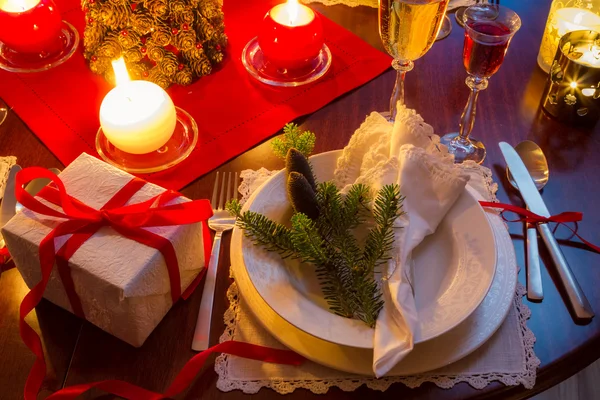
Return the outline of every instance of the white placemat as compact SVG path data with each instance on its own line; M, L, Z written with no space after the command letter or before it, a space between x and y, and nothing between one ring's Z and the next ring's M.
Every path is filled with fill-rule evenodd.
M316 393L324 393L334 386L350 392L363 384L374 390L386 390L391 384L399 382L411 387L417 387L426 382L432 382L441 388L450 388L460 382L466 382L479 390L495 380L507 385L522 385L528 389L535 385L537 367L540 363L533 350L535 337L526 322L530 315L530 309L521 301L526 289L519 283L513 305L504 323L489 341L469 356L444 368L417 375L377 379L347 374L308 361L299 367L271 364L222 354L216 358L215 369L219 376L217 386L221 391L241 390L245 393L256 393L263 387L272 389L281 394L289 393L298 388L304 388ZM236 340L277 348L284 348L261 326L238 294L237 286L234 282L228 290L230 305L224 317L226 328L219 341ZM472 175L469 184L490 201L495 201L497 186L493 181L491 171L474 163L466 163L462 166ZM257 171L247 170L241 173L243 181L239 188L243 201L263 182L276 172L263 169Z

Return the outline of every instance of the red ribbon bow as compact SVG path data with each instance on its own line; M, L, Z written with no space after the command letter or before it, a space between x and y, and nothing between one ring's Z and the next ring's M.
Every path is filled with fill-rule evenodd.
M208 200L199 200L170 205L165 204L182 195L170 190L141 203L125 205L128 200L147 183L135 177L120 190L99 210L90 207L67 194L64 184L56 175L43 168L33 167L18 172L16 179L16 198L25 207L37 213L63 219L40 243L39 254L42 278L23 299L20 308L20 331L22 340L37 357L25 384L24 397L28 400L35 400L47 371L41 341L36 332L25 322L25 318L41 300L55 262L75 315L84 316L80 300L75 290L68 265L69 258L101 227L109 226L121 235L158 250L164 256L170 280L171 296L174 303L180 296L186 297L199 281L201 274L182 296L177 258L171 241L142 228L164 226L172 226L203 222L205 260L208 264L211 247L210 234L206 221L212 214L212 209ZM265 361L299 365L303 358L290 351L271 349L246 343L230 341L222 343L195 356L182 369L164 396L121 381L103 381L65 388L53 394L52 398L71 399L94 387L131 399L156 399L175 395L185 388L199 371L209 355L214 352L224 352ZM57 188L48 186L37 195L42 198L61 207L62 211L55 210L36 199L23 189L30 181L39 178L46 178L52 181ZM54 239L68 234L72 235L56 253Z
M565 212L548 217L541 216L523 208L509 204L483 201L478 202L484 207L501 209L503 212L508 211L516 213L522 217L512 220L504 219L509 222L524 222L533 224L538 223L544 223L553 222L565 226L578 238L585 244L596 252L600 252L600 247L593 244L585 239L577 233L578 228L577 223L582 220L583 216L582 212ZM565 224L570 222L575 223L575 229Z

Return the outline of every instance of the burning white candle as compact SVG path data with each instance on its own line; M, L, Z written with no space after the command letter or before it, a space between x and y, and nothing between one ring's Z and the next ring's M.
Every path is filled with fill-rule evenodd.
M114 146L123 151L132 154L145 154L158 150L166 144L173 134L177 121L175 106L166 92L156 84L145 81L130 81L123 58L113 61L113 67L118 85L105 96L100 108L100 123L105 136Z

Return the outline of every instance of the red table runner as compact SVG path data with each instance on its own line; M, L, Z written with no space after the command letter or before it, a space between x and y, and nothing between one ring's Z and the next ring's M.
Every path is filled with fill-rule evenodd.
M285 0L225 0L224 8L226 29L229 41L226 57L221 69L187 87L174 86L169 91L174 103L187 111L195 118L200 134L198 145L189 158L179 165L166 171L142 176L146 180L167 188L178 190L199 177L264 140L278 131L287 123L298 117L315 111L339 96L371 80L390 66L390 58L342 27L323 17L325 37L333 57L331 69L322 79L312 84L295 88L274 88L255 81L246 71L241 62L241 53L247 42L257 34L258 25L270 7ZM65 165L84 152L97 156L94 139L99 126L98 112L102 99L112 87L101 78L89 70L83 57L81 49L62 66L46 72L31 74L17 74L0 70L0 95L40 139ZM79 0L56 0L64 19L70 22L82 33L85 26Z

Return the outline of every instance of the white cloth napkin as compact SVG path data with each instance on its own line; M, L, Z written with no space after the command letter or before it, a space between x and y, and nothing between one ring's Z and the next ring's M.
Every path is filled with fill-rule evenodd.
M403 205L404 215L398 218L395 224L395 238L392 258L387 264L382 285L384 304L376 324L374 339L374 354L373 371L377 377L382 377L413 349L414 340L419 334L419 319L414 300L411 253L427 235L432 234L464 189L469 175L454 165L453 158L439 142L439 138L415 111L400 106L393 126L377 113L373 113L351 139L338 163L335 175L335 182L346 191L352 183L363 183L376 190L387 184L399 183L401 193L405 198Z

